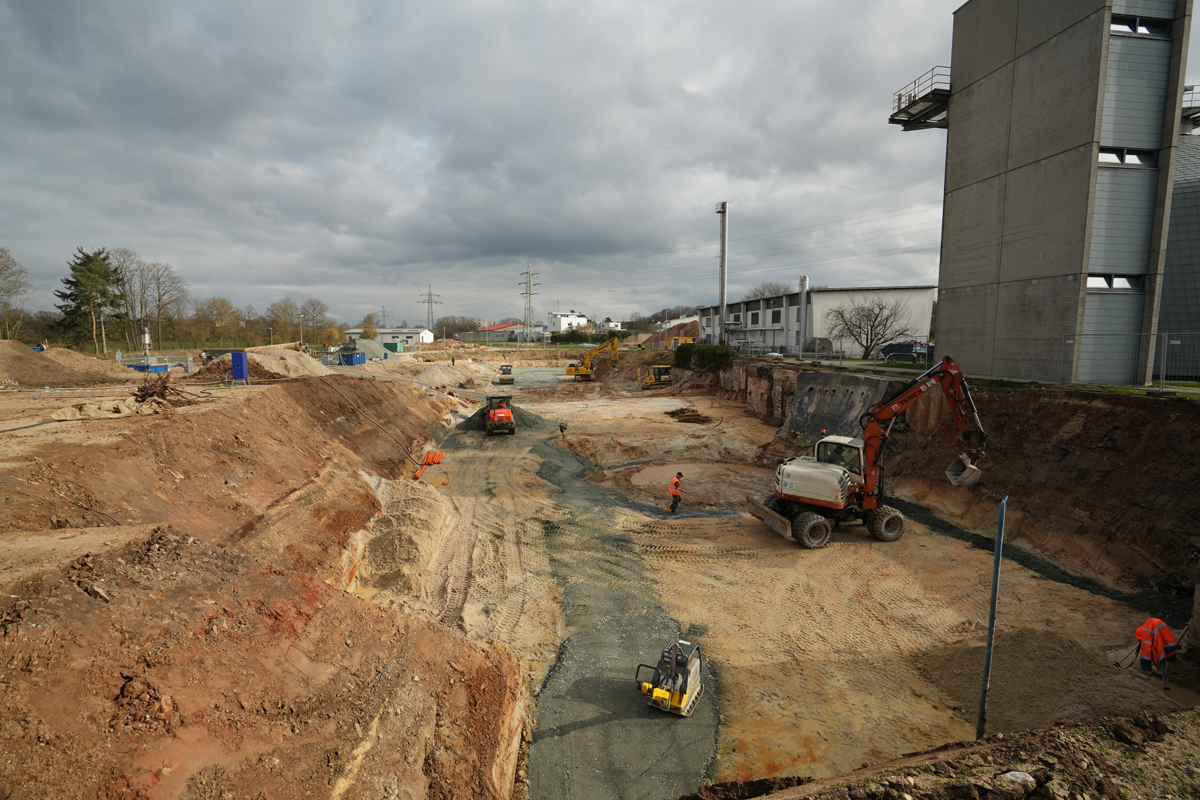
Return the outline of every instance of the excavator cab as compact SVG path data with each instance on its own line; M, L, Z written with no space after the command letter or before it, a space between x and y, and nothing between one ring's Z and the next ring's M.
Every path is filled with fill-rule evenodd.
M817 462L831 464L844 468L852 475L857 482L861 482L864 473L863 464L863 440L839 436L829 436L818 442L815 448L815 458Z

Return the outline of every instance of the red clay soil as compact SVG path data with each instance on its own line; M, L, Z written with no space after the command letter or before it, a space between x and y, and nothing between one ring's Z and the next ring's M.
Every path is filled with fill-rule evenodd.
M163 416L44 424L57 404L12 394L0 398L0 504L0 595L13 595L0 606L0 798L96 798L509 797L524 791L523 758L529 727L523 671L504 645L481 645L431 623L368 603L340 589L355 579L354 538L381 509L364 475L405 479L443 421L445 411L407 384L332 376L226 390Z
M119 800L165 798L510 797L528 730L527 692L516 660L503 645L474 643L433 624L370 604L321 581L167 528L124 544L87 553L3 587L13 597L0 612L4 659L0 670L0 797Z
M890 458L889 487L971 528L994 529L999 499L1009 496L1006 534L1068 569L1125 590L1147 582L1189 588L1197 582L1200 546L1195 520L1200 519L1200 403L1187 399L1162 399L1129 395L1024 389L1010 390L979 388L973 393L989 438L980 484L969 488L949 486L943 473L956 451L956 431L940 393L932 392L906 415L911 429L895 437L899 452Z

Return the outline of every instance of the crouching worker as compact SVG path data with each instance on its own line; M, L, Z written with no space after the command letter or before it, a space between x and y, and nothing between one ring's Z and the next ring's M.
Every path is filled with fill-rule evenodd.
M1168 663L1176 661L1176 654L1180 651L1180 646L1167 625L1159 619L1151 618L1136 630L1135 637L1139 645L1140 664L1142 671L1162 675L1164 690L1169 691Z

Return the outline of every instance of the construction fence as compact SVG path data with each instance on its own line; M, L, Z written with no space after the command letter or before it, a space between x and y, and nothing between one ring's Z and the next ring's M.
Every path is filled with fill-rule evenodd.
M1060 383L1087 383L1138 386L1147 386L1147 371L1153 384L1164 390L1171 385L1181 386L1200 385L1200 332L1181 333L1131 334L1071 334L1063 336Z

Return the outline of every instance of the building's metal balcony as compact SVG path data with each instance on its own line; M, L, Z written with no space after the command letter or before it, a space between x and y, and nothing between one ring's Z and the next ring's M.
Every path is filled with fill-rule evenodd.
M945 66L936 66L894 94L893 110L888 123L901 125L905 131L948 127L948 113L950 94L950 68Z
M1181 107L1181 133L1190 134L1196 127L1200 127L1200 93L1191 85L1186 85L1184 89Z

